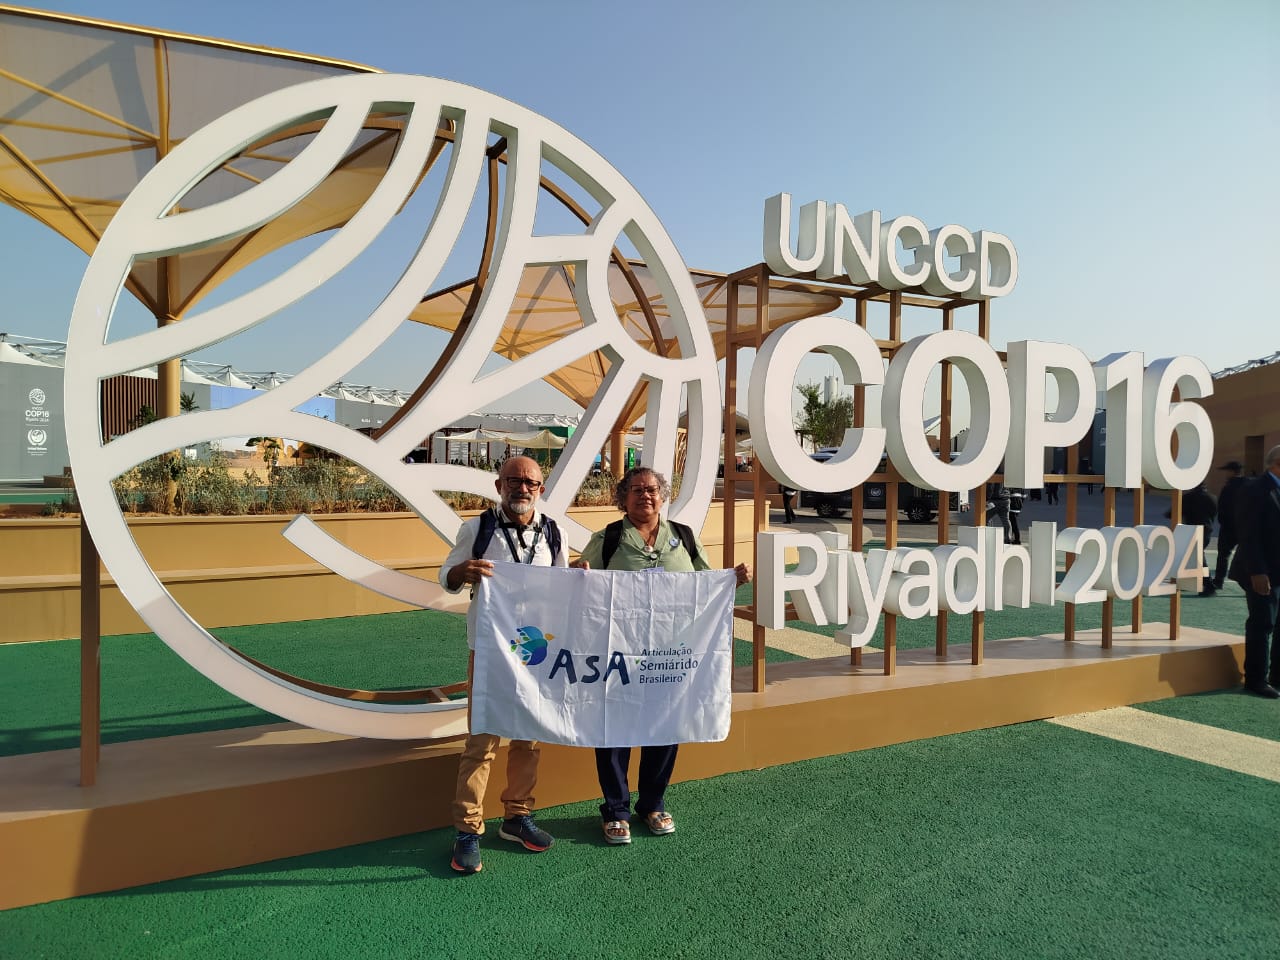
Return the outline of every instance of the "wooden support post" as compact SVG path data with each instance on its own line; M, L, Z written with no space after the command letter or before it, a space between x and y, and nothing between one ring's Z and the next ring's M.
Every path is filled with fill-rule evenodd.
M610 435L610 447L609 451L610 471L615 480L620 480L625 472L625 429L616 427Z
M1175 588L1170 598L1169 633L1169 639L1174 642L1179 638L1180 630L1181 596L1180 588L1175 582ZM1170 514L1170 526L1174 528L1182 521L1183 493L1181 489L1175 489L1171 491ZM1171 438L1171 452L1175 458L1178 453L1179 441L1176 430ZM1181 399L1179 390L1175 384L1172 397L1175 402ZM1202 545L1207 547L1207 543Z
M1176 641L1179 636L1181 601L1180 588L1175 583L1175 591L1170 595L1169 640ZM1176 489L1171 491L1170 518L1170 524L1174 527L1181 523L1183 495L1182 491Z
M738 374L737 317L739 298L739 284L736 278L730 280L728 285L725 333L725 392L723 408L722 443L723 475L722 491L723 531L724 539L722 557L724 566L733 566L732 558L735 539L735 497L736 491L735 472L736 460L735 451L737 378Z
M885 486L885 550L893 550L898 542L899 476L891 461L886 461L887 480ZM896 674L897 615L887 613L883 615L884 622L883 645L883 672L887 677ZM890 294L889 307L889 339L893 353L899 349L901 342L902 296L901 291L894 291Z
M100 755L101 706L100 683L100 570L98 553L87 526L82 516L80 543L80 693L80 784L84 787L95 785Z
M155 316L157 326L162 328L179 322L177 306L180 302L178 260L176 256L164 256L156 261L157 278L156 292L158 297ZM181 414L181 360L175 357L160 361L156 366L157 374L155 415L159 419L175 417ZM171 476L166 482L165 509L169 514L176 509L177 481ZM157 144L157 162L168 152L167 134L162 131L161 141ZM168 454L173 460L180 460L183 454L179 449ZM162 117L162 126L167 126L167 117Z
M971 623L971 665L982 665L984 658L985 630L985 611L974 611ZM985 342L990 343L990 303L987 299L978 302L978 334ZM977 526L986 526L985 507L987 500L986 484L982 488L974 492L972 507L975 511L979 511L979 516L974 519Z
M752 692L763 692L766 681L765 672L766 628L758 623L753 615L752 631L753 643L752 678Z
M850 539L851 549L856 552L862 552L865 547L863 538L864 516L863 490L861 486L851 491L851 531ZM866 422L866 386L860 384L854 386L853 428L862 429ZM855 303L855 317L857 324L865 330L867 326L867 304L865 299L858 299ZM863 649L859 646L850 649L850 665L859 667L862 663Z
M941 367L940 413L938 446L940 459L943 463L950 463L952 386L952 363L943 360ZM950 510L950 495L946 492L938 492L937 544L949 544ZM944 660L947 656L949 616L948 611L940 610L935 622L935 655ZM942 330L947 331L953 329L953 308L949 307L942 311Z
M971 616L971 663L975 665L982 663L983 658L985 634L985 611L976 609ZM971 508L974 512L973 523L980 530L986 527L986 497L987 491L985 486L971 492Z
M1071 527L1076 526L1078 510L1078 484L1073 480L1064 480L1067 499L1064 526ZM1067 603L1064 606L1064 641L1075 641L1075 604ZM1076 474L1079 467L1078 446L1074 445L1067 450L1067 463L1066 468L1068 476ZM1068 554L1065 561L1065 570L1070 570L1075 556Z
M1103 649L1111 649L1113 644L1114 622L1114 599L1109 597L1102 603L1102 632L1101 645ZM1116 521L1116 488L1104 487L1104 502L1103 523L1104 527L1114 526Z
M759 603L753 592L752 614L753 634L753 692L763 692L766 680L766 629L758 623ZM770 273L763 262L758 268L756 277L757 289L754 343L757 356L768 326ZM758 532L767 520L767 509L764 486L762 480L762 468L756 463L752 472L752 480L755 504L754 515L755 519L754 530ZM756 539L753 535L752 552L752 572L757 571L759 562Z
M1141 485L1133 490L1133 512L1132 523L1135 528L1144 524L1145 502L1145 487ZM1137 634L1141 632L1143 623L1143 597L1140 592L1131 602L1131 633Z

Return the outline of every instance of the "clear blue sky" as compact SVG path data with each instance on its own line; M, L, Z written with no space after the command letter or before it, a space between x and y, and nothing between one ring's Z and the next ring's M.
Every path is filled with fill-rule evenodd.
M854 213L868 209L1005 233L1018 248L1022 270L1016 291L993 306L995 341L1028 338L1074 343L1093 359L1117 350L1198 355L1214 370L1280 349L1273 283L1280 274L1280 3L1258 2L1088 2L1069 4L902 2L676 3L525 2L447 3L378 1L344 5L286 0L177 4L167 0L61 0L32 6L358 61L390 71L435 75L475 85L531 107L583 138L627 176L661 218L689 265L730 271L762 260L762 203L773 193L842 202ZM0 263L5 299L0 329L61 340L86 258L59 238L10 210L0 210L6 255ZM411 389L421 361L385 356L364 373L366 382ZM298 370L293 342L260 342L253 369ZM227 344L213 355L244 364Z

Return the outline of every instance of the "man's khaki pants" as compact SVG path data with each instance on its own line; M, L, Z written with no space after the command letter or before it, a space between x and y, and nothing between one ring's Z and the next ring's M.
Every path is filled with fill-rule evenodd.
M500 736L483 733L468 735L459 763L455 798L452 809L454 823L457 831L484 834L484 800L492 763L500 743ZM507 786L501 795L506 819L532 814L540 749L535 741L513 740L509 746L507 764ZM469 694L474 662L474 652L468 666ZM470 722L470 706L467 717Z

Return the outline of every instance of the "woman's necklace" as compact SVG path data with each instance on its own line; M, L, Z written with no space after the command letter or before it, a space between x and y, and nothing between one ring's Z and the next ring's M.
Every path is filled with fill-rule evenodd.
M637 528L637 533L639 533L646 549L653 549L658 535L659 528L659 524L655 524L650 532L646 532Z

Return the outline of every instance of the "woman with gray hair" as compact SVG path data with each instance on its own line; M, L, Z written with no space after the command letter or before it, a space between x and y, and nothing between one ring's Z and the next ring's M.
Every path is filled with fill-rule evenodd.
M628 470L615 489L615 503L625 516L594 534L574 567L630 571L650 569L683 572L711 569L704 548L691 528L662 518L661 511L672 490L665 476L645 466ZM600 806L606 842L617 845L631 843L631 809L628 770L631 747L597 748L596 765L604 802ZM675 832L675 822L665 808L664 797L674 769L678 745L641 746L638 793L635 811L654 835L665 835ZM746 563L735 566L738 584L745 583L751 574Z

